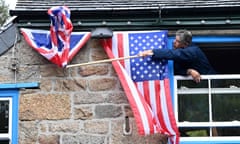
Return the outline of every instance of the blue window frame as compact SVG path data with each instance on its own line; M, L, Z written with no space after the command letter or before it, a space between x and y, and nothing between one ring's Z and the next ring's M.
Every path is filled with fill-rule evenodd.
M203 44L220 43L218 44L225 43L240 43L240 35L236 36L193 36L193 42L199 44ZM193 140L190 138L185 138L182 141L180 137L180 144L231 144L229 143L233 144L240 143L240 136L238 136L237 139L227 138L219 138L215 139L210 137L206 139L198 137L198 140ZM168 61L170 62L169 69L172 76L170 77L171 81L171 85L172 99L175 111L178 104L178 100L174 97L176 92L174 88L174 76L173 61ZM175 37L169 37L168 44L169 48L172 48L172 44ZM222 79L224 76L225 75L222 75ZM175 113L178 113L176 110ZM237 126L240 127L240 125ZM221 76L220 77L221 79Z
M13 144L17 144L18 142L18 114L19 102L18 104L19 98L19 90L22 88L37 88L39 87L39 83L15 83L13 84L0 84L0 109L1 115L0 120L1 118L0 131L0 143L3 144L9 144L9 143Z

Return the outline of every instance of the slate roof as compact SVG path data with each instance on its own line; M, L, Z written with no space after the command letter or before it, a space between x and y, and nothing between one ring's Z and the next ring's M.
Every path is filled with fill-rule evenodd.
M162 9L167 8L194 8L215 7L233 7L240 6L240 1L238 0L36 0L32 1L28 0L17 0L16 10L45 10L49 8L50 7L58 5L65 5L69 7L73 10L86 10L92 9L90 10L103 9L150 9L157 8L161 7Z
M158 28L177 29L182 27L195 29L202 28L214 28L212 29L220 28L240 28L240 0L31 0L18 0L16 6L16 10L10 10L10 15L18 17L17 20L19 26L38 27L49 27L49 18L47 14L47 10L52 7L55 6L65 5L69 7L71 11L71 18L76 30L77 29L82 29L87 30L96 27L107 26L116 29L154 29Z

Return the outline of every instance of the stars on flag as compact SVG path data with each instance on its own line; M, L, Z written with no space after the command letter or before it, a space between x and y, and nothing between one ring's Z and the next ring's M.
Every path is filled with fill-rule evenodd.
M138 81L153 80L162 79L167 76L166 71L167 73L167 69L166 67L167 61L165 60L157 61L153 61L149 55L148 57L142 58L131 59L130 61L131 69L131 74L132 78L134 81ZM131 55L137 55L139 52L151 49L161 48L167 48L167 43L165 42L165 38L167 38L167 37L166 33L141 33L143 34L137 33L131 33L133 34L129 34L129 44L130 42L129 50Z

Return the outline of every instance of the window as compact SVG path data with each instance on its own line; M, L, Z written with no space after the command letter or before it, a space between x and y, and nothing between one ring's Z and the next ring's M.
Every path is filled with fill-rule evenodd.
M0 143L7 144L11 143L15 144L17 141L17 133L15 130L16 129L17 131L17 121L16 120L18 116L18 90L5 90L7 89L1 90L0 88L0 122L1 120L0 127ZM13 106L14 104L14 108ZM14 129L14 132L13 130Z
M12 106L12 98L8 98L10 97L6 98L0 98L0 122L1 120L0 127L0 143L9 143L12 138L11 137L11 125L10 125L12 122L12 115L10 115L12 112L11 108Z
M194 83L191 78L187 78L179 76L175 76L175 89L176 94L174 98L177 102L175 106L176 112L176 118L181 136L181 140L202 141L222 141L222 143L226 143L226 141L237 142L239 143L240 131L240 106L240 75L220 75L208 76L204 75L202 79L202 82L198 84Z
M0 84L0 144L17 144L18 142L18 103L19 89L22 88L38 88L40 84L36 83L15 83L13 84Z
M202 76L202 80L201 83L197 84L189 77L177 76L172 76L172 84L171 84L175 114L178 126L181 133L180 144L230 144L235 144L240 143L240 74L240 69L237 58L240 54L240 36L199 36L193 37L193 41L204 51L213 67L218 71L219 75L208 75ZM172 47L173 36L169 41L169 47ZM171 67L169 71L173 73L173 67Z

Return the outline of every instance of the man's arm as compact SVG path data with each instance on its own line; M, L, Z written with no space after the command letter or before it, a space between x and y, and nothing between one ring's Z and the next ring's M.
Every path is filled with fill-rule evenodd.
M139 53L139 56L152 56L153 59L164 59L177 61L188 62L193 61L197 58L195 54L195 51L194 46L193 48L175 49L159 49L147 50Z
M201 79L201 75L200 74L197 70L193 69L187 69L187 70L186 74L191 76L196 83L199 83ZM143 56L143 57L147 56L151 56L155 54L154 53L153 50L148 50L144 51L140 53L139 52L139 56Z

